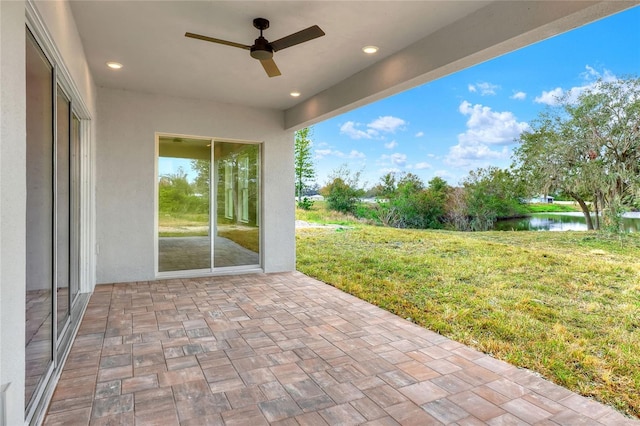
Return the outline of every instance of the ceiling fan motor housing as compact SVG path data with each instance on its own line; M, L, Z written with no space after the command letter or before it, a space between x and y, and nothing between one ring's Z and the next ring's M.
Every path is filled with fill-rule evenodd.
M260 60L265 60L273 58L273 49L269 43L264 37L260 36L259 38L255 39L255 42L253 46L251 46L250 53L251 57Z

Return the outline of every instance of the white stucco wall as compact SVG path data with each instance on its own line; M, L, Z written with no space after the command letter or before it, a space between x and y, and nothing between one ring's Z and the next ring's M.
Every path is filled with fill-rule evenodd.
M286 271L295 269L295 251L293 185L287 184L293 181L293 132L283 130L283 116L281 111L249 108L225 104L128 91L100 88L98 92L98 114L99 120L96 151L97 261L97 283L104 283L155 279L154 260L155 231L154 227L155 155L155 132L256 141L263 141L263 213L261 224L263 233L264 267L266 272Z
M0 1L0 388L3 384L11 383L7 393L6 420L9 425L23 424L24 406L24 379L25 375L24 358L25 318L25 235L26 191L25 162L26 155L25 110L25 56L24 5L22 1Z

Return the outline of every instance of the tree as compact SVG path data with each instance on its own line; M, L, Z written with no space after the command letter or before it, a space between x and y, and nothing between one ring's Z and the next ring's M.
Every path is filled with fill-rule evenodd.
M454 187L456 188L451 188L447 195L445 207L445 217L447 224L457 231L470 231L471 229L469 217L467 209L466 190L461 187Z
M397 185L395 173L391 172L386 174L381 177L381 182L378 186L379 192L379 196L383 198L388 198L392 197L395 193L397 188Z
M449 187L444 180L438 177L432 179L427 188L417 175L408 173L397 176L393 173L388 173L381 178L381 182L378 186L380 196L384 198L378 202L376 209L377 217L384 225L400 228L416 228L420 229L433 228L441 228L444 222L446 195Z
M295 132L295 145L294 152L295 156L294 160L295 166L295 188L299 206L300 205L308 205L303 203L303 198L304 192L307 187L307 182L311 181L315 176L315 173L311 150L313 143L311 139L312 132L312 128L304 128Z
M159 202L159 211L163 213L197 213L206 212L207 205L203 203L201 199L194 194L193 187L188 178L187 174L181 166L176 172L163 175L160 177L158 198Z
M210 188L210 168L211 163L210 160L195 159L190 161L191 167L197 174L193 184L195 192L206 199L208 203Z
M625 80L599 81L575 98L569 93L560 99L557 107L543 112L533 124L531 130L520 135L520 145L514 152L514 166L528 186L530 192L548 193L554 191L561 191L572 197L580 206L587 222L588 229L600 228L599 213L603 212L604 225L612 229L619 226L621 215L624 209L636 203L640 185L640 78L631 78ZM595 226L591 217L592 209L596 216Z
M446 221L446 205L448 196L451 188L443 178L436 176L428 182L427 191L431 198L430 209L428 213L431 218L431 227L435 227L440 228Z
M360 172L352 173L345 164L334 170L329 177L329 183L319 191L325 197L330 209L346 213L354 213L362 195L364 194L364 190L360 186Z
M464 198L467 214L470 220L468 225L471 231L485 231L491 229L498 218L511 217L520 213L519 200L522 195L517 180L510 171L494 167L480 168L470 172L463 182ZM459 195L456 202L460 201Z

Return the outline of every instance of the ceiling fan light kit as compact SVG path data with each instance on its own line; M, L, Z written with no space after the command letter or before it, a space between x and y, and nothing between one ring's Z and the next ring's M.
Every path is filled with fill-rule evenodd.
M184 34L187 37L220 44L243 49L250 51L250 56L260 61L265 71L269 77L273 77L282 75L273 59L273 53L305 42L325 35L324 31L316 25L310 27L284 37L273 42L269 42L263 35L263 31L269 28L269 21L264 18L255 18L253 21L253 26L260 31L260 35L251 46L188 32Z

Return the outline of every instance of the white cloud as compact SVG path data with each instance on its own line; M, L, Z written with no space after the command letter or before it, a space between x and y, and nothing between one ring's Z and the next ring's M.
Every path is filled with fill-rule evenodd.
M553 106L558 105L561 98L565 98L571 103L576 102L579 96L586 91L597 89L598 81L609 82L616 81L617 77L610 71L605 69L601 72L586 64L585 71L580 75L584 82L582 85L572 87L566 90L560 87L554 89L549 91L543 91L541 95L536 97L534 102Z
M367 125L367 127L376 131L384 133L393 133L397 130L402 128L406 123L403 119L391 116L381 116Z
M398 143L394 140L393 140L389 142L384 144L385 148L390 149L392 149L398 146Z
M391 161L394 165L398 166L402 167L402 166L406 165L407 156L408 155L399 153L395 153L390 156Z
M525 100L527 95L525 92L519 91L517 92L515 92L511 97L511 99L520 100Z
M458 135L458 144L451 147L445 159L446 163L457 167L473 165L474 163L508 159L511 150L505 146L498 150L491 147L498 145L508 145L514 142L521 133L529 129L529 125L525 122L518 122L512 111L496 112L489 107L478 104L473 105L464 100L459 107L460 113L469 117L466 124L467 131Z
M315 152L315 159L322 159L327 156L329 156L332 152L332 150L330 149L316 149Z
M563 88L558 87L550 91L543 91L541 95L536 97L533 102L549 105L558 105L559 99L563 97L564 93Z
M417 138L422 137L424 136L424 132L420 131L416 133L415 136Z
M581 76L585 81L589 81L594 82L600 79L605 82L612 82L617 80L617 75L616 77L610 70L604 69L601 73L594 68L588 65L585 66L586 71L581 74Z
M347 154L345 158L354 159L362 159L366 158L366 155L363 153L359 151L355 150L350 150L352 151L348 154Z
M394 153L390 155L386 155L386 154L381 156L381 160L387 160L391 162L394 166L403 167L406 165L407 158L407 154L398 153Z
M370 139L377 135L376 131L372 129L368 129L365 131L358 129L357 127L362 125L360 123L356 123L352 121L346 121L340 128L340 133L344 134L348 136L353 139Z
M429 163L425 162L420 162L416 164L413 167L418 170L429 169L432 167Z
M393 168L393 167L391 168L383 168L379 169L378 173L381 175L384 175L388 173L393 173L397 174L401 172L401 170L397 168Z
M458 136L459 142L467 145L480 143L491 144L510 144L524 131L529 129L529 125L525 122L518 122L512 112L495 112L489 107L478 104L472 106L468 101L463 101L458 110L464 115L468 115L467 126L467 131Z
M382 134L387 133L395 133L396 130L400 130L407 124L405 120L391 116L381 116L366 125L366 129L363 129L363 124L352 121L348 121L341 125L340 129L340 133L348 136L353 139L370 139L378 137Z
M367 158L365 154L361 152L356 150L351 150L348 154L338 150L326 149L316 149L315 152L315 156L314 158L319 160L324 158L330 156L346 159L362 159Z
M469 92L475 93L479 91L482 96L492 95L496 95L496 91L501 86L486 82L480 82L474 85L469 83L468 88Z
M468 166L476 162L499 160L507 159L510 155L510 150L505 146L499 151L493 150L488 146L483 144L465 145L458 144L451 147L448 155L447 156L446 163L456 167Z

